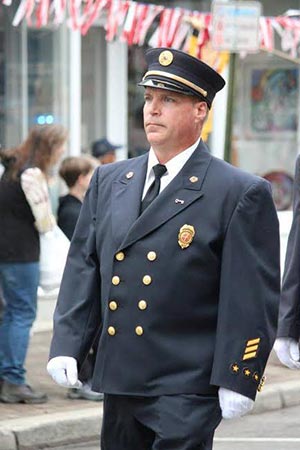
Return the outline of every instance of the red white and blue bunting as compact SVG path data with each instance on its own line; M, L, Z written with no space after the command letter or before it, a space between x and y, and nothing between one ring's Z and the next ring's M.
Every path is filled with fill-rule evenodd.
M162 6L137 2L129 0L0 0L0 4L7 7L17 4L16 12L13 18L12 25L17 27L24 19L29 26L40 28L51 25L58 26L66 22L71 29L79 31L82 35L86 34L90 28L96 21L106 28L106 41L118 39L130 45L142 45L146 43L151 46L161 46L185 49L189 44L189 40L195 24L199 32L197 43L199 57L201 53L201 48L210 41L211 23L211 14L188 10L183 8L169 8ZM277 17L260 17L260 41L261 49L275 53L275 40L279 39L281 47L280 51L295 59L299 58L300 52L300 18L292 18L285 16ZM155 19L159 22L151 36L150 30Z

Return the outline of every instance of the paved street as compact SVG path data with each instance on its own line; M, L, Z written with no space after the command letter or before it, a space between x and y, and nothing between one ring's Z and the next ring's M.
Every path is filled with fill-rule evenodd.
M299 450L300 446L300 407L295 407L258 415L250 415L238 420L232 421L223 421L216 434L214 450L250 450L281 450ZM61 447L54 450L99 450L98 443L94 443L68 447Z

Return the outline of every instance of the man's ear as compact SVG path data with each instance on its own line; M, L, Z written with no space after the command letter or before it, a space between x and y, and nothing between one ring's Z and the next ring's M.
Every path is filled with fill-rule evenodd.
M197 101L195 102L196 116L196 121L203 122L206 120L209 111L208 108L207 103L203 101Z

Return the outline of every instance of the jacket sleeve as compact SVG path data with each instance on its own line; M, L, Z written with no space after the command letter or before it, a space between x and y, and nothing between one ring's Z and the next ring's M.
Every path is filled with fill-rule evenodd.
M279 313L278 337L291 337L297 339L300 337L300 157L298 156L296 163L295 178L294 185L293 218L291 228L289 235L286 254L281 297Z
M226 233L223 246L217 330L211 384L223 387L239 393L255 400L256 391L260 388L265 366L275 338L277 322L280 291L279 232L278 220L269 185L265 180L257 180L241 197L231 217Z
M50 352L50 358L57 356L72 356L77 360L80 366L87 354L95 337L101 326L100 271L100 263L97 255L95 230L98 188L98 170L96 170L87 193L85 197L71 243L54 315L54 329Z

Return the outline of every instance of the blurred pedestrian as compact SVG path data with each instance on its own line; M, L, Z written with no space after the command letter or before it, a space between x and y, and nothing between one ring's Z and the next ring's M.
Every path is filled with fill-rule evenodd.
M144 87L144 128L151 147L148 154L100 167L96 170L85 198L70 249L54 317L54 328L48 371L55 381L65 386L79 386L78 372L97 331L101 330L92 388L104 393L104 412L101 437L101 448L106 450L211 449L215 429L222 418L239 417L251 410L258 390L262 387L264 369L275 337L280 287L279 254L279 226L269 183L261 178L245 172L211 155L200 136L215 94L226 84L222 77L204 62L176 49L152 48L146 54L148 69L140 84Z
M26 140L18 147L0 152L0 158L5 168L0 184L0 281L6 306L2 324L0 328L0 377L1 383L0 400L9 403L44 403L47 399L46 395L33 389L26 381L26 371L24 366L29 343L30 331L36 316L37 306L37 290L39 282L39 233L44 233L52 229L55 223L48 192L47 181L50 171L58 162L64 150L67 137L66 129L60 125L45 125L32 128Z
M300 369L299 345L300 335L300 156L298 156L296 161L293 194L293 218L288 240L283 277L278 326L277 334L277 338L274 345L274 349L278 357L282 364L292 369Z
M68 192L66 195L59 197L59 204L57 214L58 225L69 239L71 241L83 200L91 179L93 173L95 169L99 164L98 159L87 156L71 156L64 159L61 164L59 170L59 174L66 184L68 188Z
M112 163L116 161L116 150L122 147L119 145L115 145L109 142L106 138L101 138L103 139L96 140L92 145L92 156L98 159L101 164L105 164Z
M68 193L59 198L59 204L57 216L58 225L71 241L80 212L82 203L93 173L95 169L99 164L98 160L92 157L85 156L66 157L62 162L59 169L59 174L66 184L68 188ZM68 396L71 399L82 399L94 401L98 401L103 399L103 394L96 392L91 389L91 383L97 350L97 341L96 339L89 353L81 368L80 379L82 383L82 387L78 389L69 389Z

